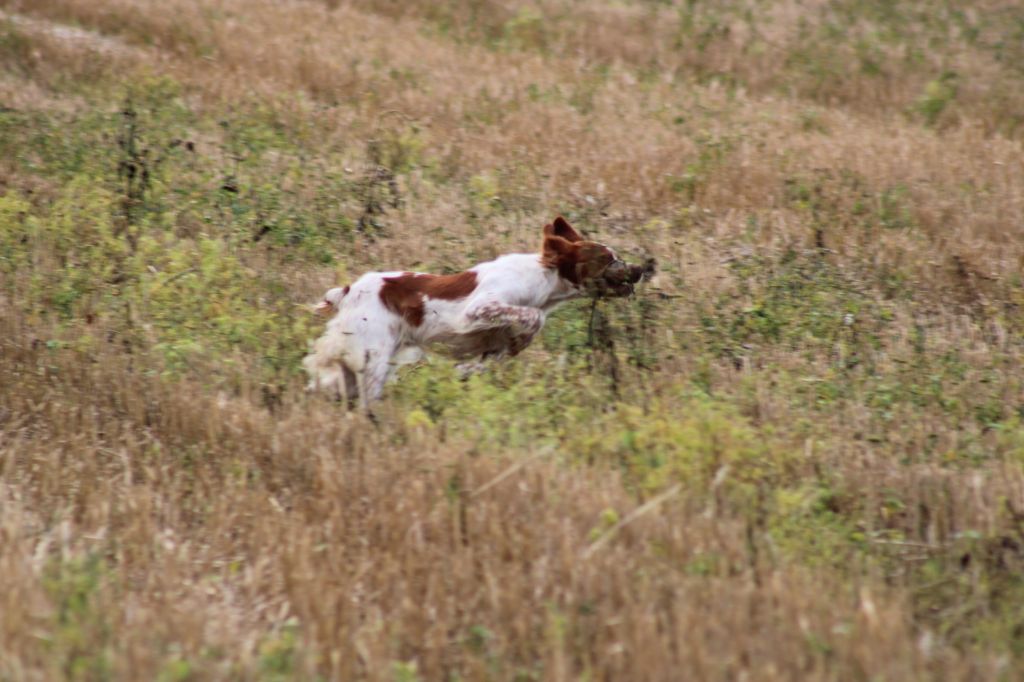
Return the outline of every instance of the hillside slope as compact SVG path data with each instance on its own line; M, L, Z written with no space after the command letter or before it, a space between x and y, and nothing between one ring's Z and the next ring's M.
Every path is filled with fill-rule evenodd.
M841 0L626 1L338 0L0 0L0 679L691 680L1018 679L1024 654L1024 281L1024 10L1005 2ZM453 272L503 253L537 248L541 226L558 213L632 260L655 256L661 272L631 300L566 304L525 354L466 380L439 358L404 370L379 407L379 426L304 392L300 361L323 324L308 309L327 288L379 267Z

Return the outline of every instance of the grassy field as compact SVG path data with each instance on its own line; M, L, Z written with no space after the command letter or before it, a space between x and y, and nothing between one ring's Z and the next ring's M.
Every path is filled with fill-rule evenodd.
M966 680L1024 680L1024 6L992 0L534 0L324 0L0 0L0 680ZM326 289L378 268L454 272L502 253L538 248L540 227L558 213L635 262L653 255L661 270L633 299L564 305L525 354L465 380L441 358L404 370L378 409L380 426L304 392L300 361L323 324L308 309Z

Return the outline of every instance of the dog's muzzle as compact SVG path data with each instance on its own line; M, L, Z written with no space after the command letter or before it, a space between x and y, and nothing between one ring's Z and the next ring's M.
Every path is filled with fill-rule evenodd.
M623 260L616 258L606 268L602 276L610 281L616 281L620 280L625 281L628 277L628 264Z
M653 259L649 259L644 265L630 265L621 259L615 258L593 282L594 294L601 296L623 297L633 295L635 285L646 277L652 276L655 271L655 263Z

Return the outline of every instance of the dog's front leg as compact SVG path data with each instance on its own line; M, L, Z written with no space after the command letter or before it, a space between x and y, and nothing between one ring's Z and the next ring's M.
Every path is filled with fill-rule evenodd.
M505 304L495 301L489 301L468 308L465 314L467 325L473 330L488 328L509 327L513 333L507 352L514 356L524 349L543 326L546 318L544 311L538 308Z
M381 397L390 369L389 365L390 355L368 350L365 355L364 367L358 375L358 387L360 406L364 412L369 412L371 404Z
M529 334L522 334L513 336L510 340L507 352L509 356L515 357L526 348L532 341L536 333L531 333Z
M545 321L545 313L538 308L505 304L494 301L489 301L466 309L465 317L473 330L498 327L512 327L518 335L535 335L541 328Z

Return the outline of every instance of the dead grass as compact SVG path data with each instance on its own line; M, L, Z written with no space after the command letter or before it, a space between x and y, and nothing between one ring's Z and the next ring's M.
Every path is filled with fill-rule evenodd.
M288 648L290 674L391 680L395 662L410 662L424 679L540 676L552 680L587 673L601 678L668 679L684 669L703 679L731 679L749 673L761 679L830 678L832 670L854 670L866 676L960 678L991 674L993 669L944 647L932 652L907 623L905 600L867 575L852 585L772 556L764 538L737 518L721 517L690 492L628 525L598 551L587 553L605 509L626 512L638 504L604 468L565 468L543 454L491 487L514 458L469 455L459 442L438 443L428 434L400 428L381 433L323 403L296 402L274 418L245 400L210 397L199 387L148 380L116 357L66 358L6 341L3 356L3 518L5 674L21 680L76 676L83 668L119 678L159 676L181 658L196 677L258 676L272 666L275 647ZM679 571L703 556L715 556L719 569ZM95 571L83 586L79 575L46 578L54 571L86 571ZM929 474L906 474L927 497ZM301 649L282 640L294 630L302 630ZM969 499L949 504L970 515ZM9 325L4 338L19 338Z
M0 230L0 272L0 677L12 679L630 679L936 679L1013 679L1020 664L1024 497L1021 359L1024 180L1022 75L1014 59L1016 10L1001 3L638 3L358 2L6 0L0 34L0 100L9 153L0 166ZM459 384L437 365L415 369L388 395L380 429L303 394L288 355L313 333L296 307L369 267L456 269L503 252L534 248L539 225L559 211L632 256L656 255L661 272L639 301L608 308L611 348L580 350L582 307L551 321L544 344L477 383ZM156 177L138 254L104 231L104 211L116 206L116 128L105 122L138 92L179 113L144 120L153 149L173 138L193 145ZM608 535L663 489L680 492ZM397 190L396 200L363 224L368 203ZM637 331L641 306L649 306L653 327Z

